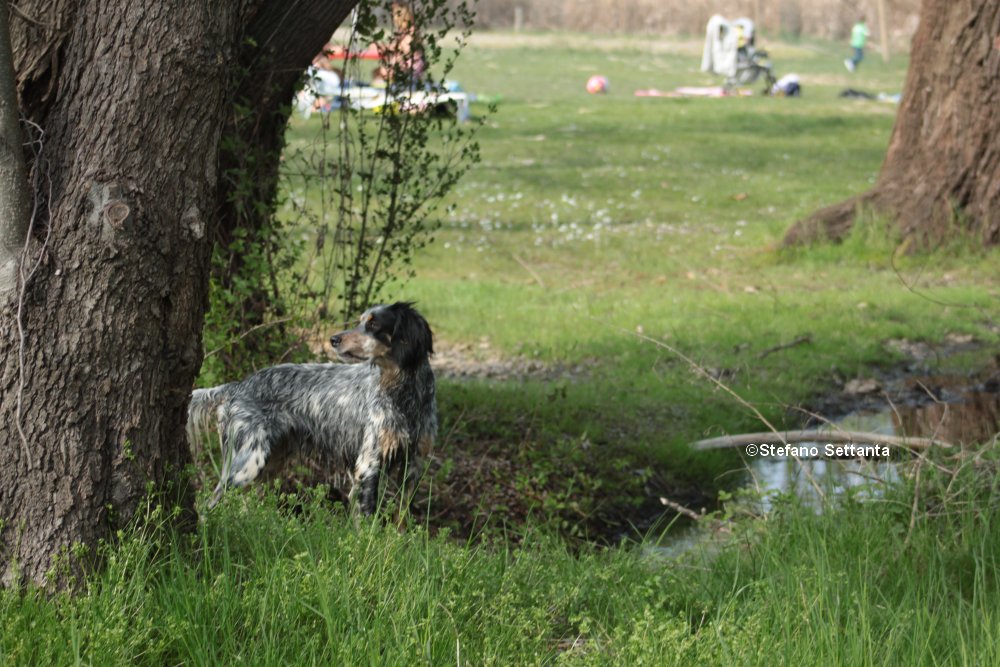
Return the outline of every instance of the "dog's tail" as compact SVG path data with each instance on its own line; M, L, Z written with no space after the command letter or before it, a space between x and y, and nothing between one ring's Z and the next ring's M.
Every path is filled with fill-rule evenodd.
M188 410L187 431L188 442L197 461L198 454L204 446L213 421L218 421L218 409L230 395L235 384L231 383L210 388L193 390ZM228 475L229 459L225 441L220 430L220 445L222 457L222 472L221 479L208 509L212 509L216 505L225 487L225 481Z
M189 444L195 451L203 445L217 414L217 409L230 394L233 386L232 384L226 384L205 389L197 389L193 391L188 410L187 433Z

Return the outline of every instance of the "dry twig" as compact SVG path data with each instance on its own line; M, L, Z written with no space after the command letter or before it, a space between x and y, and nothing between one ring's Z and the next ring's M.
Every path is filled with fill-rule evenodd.
M764 350L757 355L757 359L761 360L776 352L794 347L799 345L811 343L812 341L812 335L807 333L794 339L790 342L776 345Z

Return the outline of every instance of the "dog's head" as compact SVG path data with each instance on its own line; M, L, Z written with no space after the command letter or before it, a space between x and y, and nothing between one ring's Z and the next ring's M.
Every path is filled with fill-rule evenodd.
M357 327L334 335L329 341L340 359L349 363L370 361L380 364L393 364L404 370L414 370L433 353L432 342L432 333L426 320L415 310L411 302L398 302L391 305L376 306L363 313Z

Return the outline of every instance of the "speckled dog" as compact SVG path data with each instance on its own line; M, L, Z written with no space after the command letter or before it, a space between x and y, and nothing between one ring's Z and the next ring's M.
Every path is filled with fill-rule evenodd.
M288 455L300 451L319 458L351 478L351 503L367 516L376 510L380 477L391 470L410 493L417 477L419 452L431 444L437 429L434 376L429 363L433 336L425 319L407 301L372 308L362 315L358 327L332 336L331 343L338 356L348 364L285 364L261 370L242 381L194 391L189 408L188 432L191 443L202 437L215 414L223 455L223 471L209 507L215 506L228 486L244 486L264 472L276 472Z

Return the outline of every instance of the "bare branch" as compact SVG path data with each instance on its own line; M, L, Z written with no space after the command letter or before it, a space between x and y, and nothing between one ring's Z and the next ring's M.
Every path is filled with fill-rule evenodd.
M794 347L799 345L811 343L812 342L812 338L811 334L804 334L787 343L779 344L766 349L759 353L757 358L760 360L776 352Z

